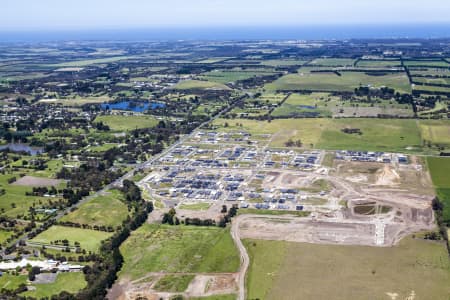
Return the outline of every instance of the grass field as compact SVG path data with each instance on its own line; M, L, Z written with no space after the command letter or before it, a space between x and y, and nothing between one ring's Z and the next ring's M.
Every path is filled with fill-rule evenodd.
M21 214L27 214L29 209L33 204L38 205L39 201L43 204L47 204L50 198L43 197L25 196L25 193L32 190L32 188L28 186L13 185L8 183L8 179L13 177L20 178L20 172L13 172L13 174L0 174L0 188L4 188L7 192L5 194L0 196L0 209L4 210L3 214L7 216L14 217Z
M353 66L354 62L354 59L340 58L320 58L313 60L310 64L310 65L327 66L337 67L340 66Z
M421 132L422 138L425 142L429 142L433 144L446 145L450 145L450 121L446 120L432 120L428 121L423 119L419 124Z
M126 205L120 200L122 196L120 192L116 190L111 190L109 195L99 196L83 204L76 210L61 218L61 221L67 221L80 224L88 224L92 226L96 225L99 226L109 226L116 227L122 224L128 215L128 210Z
M415 61L404 61L404 64L409 67L411 66L426 67L448 67L450 66L447 62L440 60L419 60Z
M107 125L112 129L110 130L119 131L125 131L143 128L147 128L154 127L160 122L155 118L151 116L132 116L110 115L103 115L99 116L95 119L95 122L102 122Z
M401 62L398 60L359 60L356 66L362 68L382 68L397 67L401 67Z
M6 241L9 237L13 235L14 233L13 231L9 231L2 229L0 229L0 244L1 244Z
M212 205L209 203L205 203L199 202L201 203L187 204L182 204L177 207L181 209L192 210L206 210Z
M58 63L60 64L46 65L57 68L68 67L82 67L97 64L103 64L115 62L128 59L133 57L125 56L114 56L116 57L100 58L96 59L82 60L68 62Z
M362 150L385 151L394 151L403 152L408 151L407 147L412 147L415 149L421 149L421 140L420 133L414 120L400 120L352 119L338 119L332 121L332 126L327 127L322 133L317 147L323 149L343 149ZM348 127L351 128L358 128L362 130L363 135L353 134L346 134L340 130Z
M144 224L142 227L132 233L130 237L121 245L120 250L124 258L124 264L119 274L120 278L138 279L149 272L158 272L162 271L173 272L235 272L240 267L239 255L228 230L215 227L173 226Z
M87 251L96 252L99 248L101 244L101 241L106 239L112 235L112 233L108 233L106 232L79 228L60 226L54 225L49 228L35 237L30 242L39 244L48 245L57 240L62 240L67 239L69 242L69 246L73 247L75 242L80 242L80 248L87 250Z
M47 297L51 297L52 295L56 295L64 291L71 293L76 293L87 285L87 283L82 272L69 272L67 273L59 273L55 282L47 284L38 284L32 285L37 289L32 291L28 291L20 294L24 296L37 298L39 299Z
M230 88L223 84L218 82L207 81L195 80L183 80L185 81L181 81L172 87L172 89L179 90L209 89L222 90L230 90Z
M216 70L205 73L202 74L202 78L214 82L216 82L224 84L241 80L243 80L255 77L269 75L274 74L270 72L243 71L225 71Z
M236 299L236 295L232 294L228 294L224 295L218 295L202 297L192 297L188 299L190 300L234 300Z
M380 76L371 76L361 72L342 72L340 77L333 72L325 73L312 73L306 72L300 69L299 74L292 74L286 75L271 83L265 86L267 90L298 90L321 91L352 91L360 86L365 86L369 85L375 87L380 87L387 86L393 88L398 92L407 93L411 92L411 88L406 74L402 73L393 73Z
M172 292L184 292L187 288L188 287L190 282L194 279L195 275L166 275L160 279L156 283L153 288L157 291Z
M445 222L450 223L450 178L449 174L450 166L450 158L446 157L427 157L427 163L432 179L434 185L438 196L441 201L444 205L443 216Z
M450 265L445 246L441 243L431 242L407 237L401 241L399 245L391 248L354 246L323 245L275 241L245 240L244 242L249 251L250 259L250 265L247 283L249 299L346 299L390 299L388 293L397 293L400 299L406 299L413 291L418 299L447 299L450 294Z
M288 66L300 66L306 63L307 62L306 60L288 59L271 59L267 60L263 60L261 63L262 65L273 66L271 67Z
M28 277L27 275L18 275L18 276L5 273L0 277L0 290L2 289L13 290L17 289L21 284L26 284Z
M248 214L269 215L292 215L300 217L304 217L308 216L311 212L301 211L296 211L276 210L270 210L258 209L249 208L245 209L240 209L238 210L238 214Z
M359 119L330 119L321 118L317 119L275 119L270 122L241 119L231 120L219 119L215 120L214 124L220 126L227 122L230 124L227 128L221 127L220 130L228 131L239 130L245 130L253 134L274 134L270 145L273 147L284 147L284 143L290 138L294 140L300 139L303 143L303 147L308 148L358 150L387 151L416 152L421 152L422 143L419 129L414 120L395 120L391 119L383 120L357 118ZM362 135L350 134L345 134L340 130L347 127L362 129ZM236 125L236 123L242 124L242 127Z

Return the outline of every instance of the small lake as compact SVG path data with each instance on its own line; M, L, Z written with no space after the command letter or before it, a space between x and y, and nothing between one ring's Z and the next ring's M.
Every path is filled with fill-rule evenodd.
M143 112L149 109L153 109L152 110L165 107L165 103L152 102L148 103L148 102L123 101L122 101L121 102L113 103L107 103L101 104L101 108L105 110L123 110L137 112Z
M13 152L26 152L30 154L31 155L36 155L44 152L43 148L39 147L32 147L26 144L16 143L11 143L4 145L0 145L0 150L3 150L8 149Z

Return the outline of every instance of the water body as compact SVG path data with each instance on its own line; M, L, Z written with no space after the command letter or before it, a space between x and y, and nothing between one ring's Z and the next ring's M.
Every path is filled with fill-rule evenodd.
M26 144L16 143L8 143L10 144L2 145L0 146L0 150L3 150L8 149L13 152L26 152L30 154L31 155L36 155L44 152L44 149L40 147L32 147Z
M101 104L101 108L105 110L123 110L137 112L143 112L149 109L153 109L152 110L165 107L164 103L153 102L149 103L147 102L143 103L141 102L137 102L126 100L128 101L123 101L115 103L107 103Z
M307 25L289 26L231 27L191 28L187 27L181 28L136 28L112 30L97 30L39 31L0 31L0 42L37 42L60 41L103 40L143 41L166 40L172 41L181 40L251 40L270 39L274 40L297 39L315 40L320 39L351 39L378 38L382 39L399 38L445 38L450 37L450 22L448 23L413 24L356 25Z

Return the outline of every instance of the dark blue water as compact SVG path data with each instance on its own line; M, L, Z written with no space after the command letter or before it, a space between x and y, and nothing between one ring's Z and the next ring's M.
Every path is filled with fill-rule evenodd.
M152 110L165 107L164 103L153 102L149 103L138 103L130 101L120 101L122 102L113 103L109 103L101 104L101 108L105 110L123 110L137 112L143 112L149 109L153 109Z
M0 150L3 150L8 149L13 152L26 152L30 154L31 155L36 155L44 152L43 149L44 148L36 147L30 147L30 146L26 144L14 143L8 143L10 144L2 145L0 146Z
M102 30L38 31L0 31L0 42L35 42L81 40L126 40L130 41L161 40L225 40L247 40L270 39L274 40L293 39L304 39L308 40L321 39L386 38L450 38L450 22L438 24L366 25L307 25L291 27L282 26L260 27L229 27L191 28L187 27L181 28L159 28L145 29L141 28L110 30Z

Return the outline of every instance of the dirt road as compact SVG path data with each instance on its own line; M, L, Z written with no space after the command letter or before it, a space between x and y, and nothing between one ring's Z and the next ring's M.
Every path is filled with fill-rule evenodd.
M238 216L232 220L231 235L238 249L239 249L241 262L238 278L238 295L237 300L246 300L245 278L247 270L249 266L249 257L247 251L242 242L240 238L239 227L240 222L247 217L253 216L251 215L241 215L243 216Z

